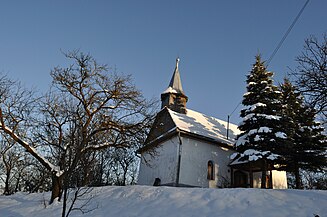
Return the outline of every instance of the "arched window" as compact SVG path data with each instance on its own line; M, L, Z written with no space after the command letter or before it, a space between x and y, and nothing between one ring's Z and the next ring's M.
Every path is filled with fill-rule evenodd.
M207 179L209 180L213 180L215 179L214 174L214 166L213 161L209 160L211 161L208 161L207 170Z

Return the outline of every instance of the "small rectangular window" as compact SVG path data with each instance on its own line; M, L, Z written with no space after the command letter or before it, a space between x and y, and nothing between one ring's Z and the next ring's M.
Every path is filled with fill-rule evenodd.
M208 161L207 175L207 179L210 180L215 180L214 173L214 166L213 161L209 160L211 161Z

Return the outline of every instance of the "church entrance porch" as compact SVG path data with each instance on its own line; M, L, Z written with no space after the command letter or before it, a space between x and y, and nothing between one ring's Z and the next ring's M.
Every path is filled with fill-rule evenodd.
M233 187L239 188L237 187L246 188L248 187L248 175L247 173L240 170L238 170L234 172L234 182Z
M262 162L260 161L255 161L257 162L235 163L230 164L231 170L231 186L237 188L237 187L248 188L262 188ZM273 171L274 167L270 164L268 164L266 169L265 182L266 183L264 188L268 188L272 189L273 187Z

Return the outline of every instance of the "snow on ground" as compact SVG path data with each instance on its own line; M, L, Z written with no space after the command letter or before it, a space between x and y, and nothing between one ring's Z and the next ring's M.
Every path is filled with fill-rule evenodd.
M70 216L81 216L104 217L116 216L123 217L167 217L171 216L178 217L204 217L208 216L223 217L245 217L249 216L254 217L259 217L263 216L268 217L313 217L315 214L323 217L327 216L327 191L311 190L313 191L297 190L230 189L177 188L166 187L132 186L120 187L113 186L109 187L94 188L93 193L95 196L88 208L98 207L91 212L84 215L77 211L72 212ZM10 196L0 196L0 217L55 217L60 216L61 208L61 202L56 202L50 206L44 201L49 199L50 193L38 194L17 193Z

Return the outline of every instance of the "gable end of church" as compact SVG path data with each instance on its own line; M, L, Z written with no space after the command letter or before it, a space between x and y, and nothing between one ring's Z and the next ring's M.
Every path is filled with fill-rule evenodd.
M145 142L145 146L137 152L141 152L150 148L154 145L156 145L152 143L158 143L162 140L165 140L166 137L176 133L176 126L169 113L168 108L163 108L157 115L148 135Z

